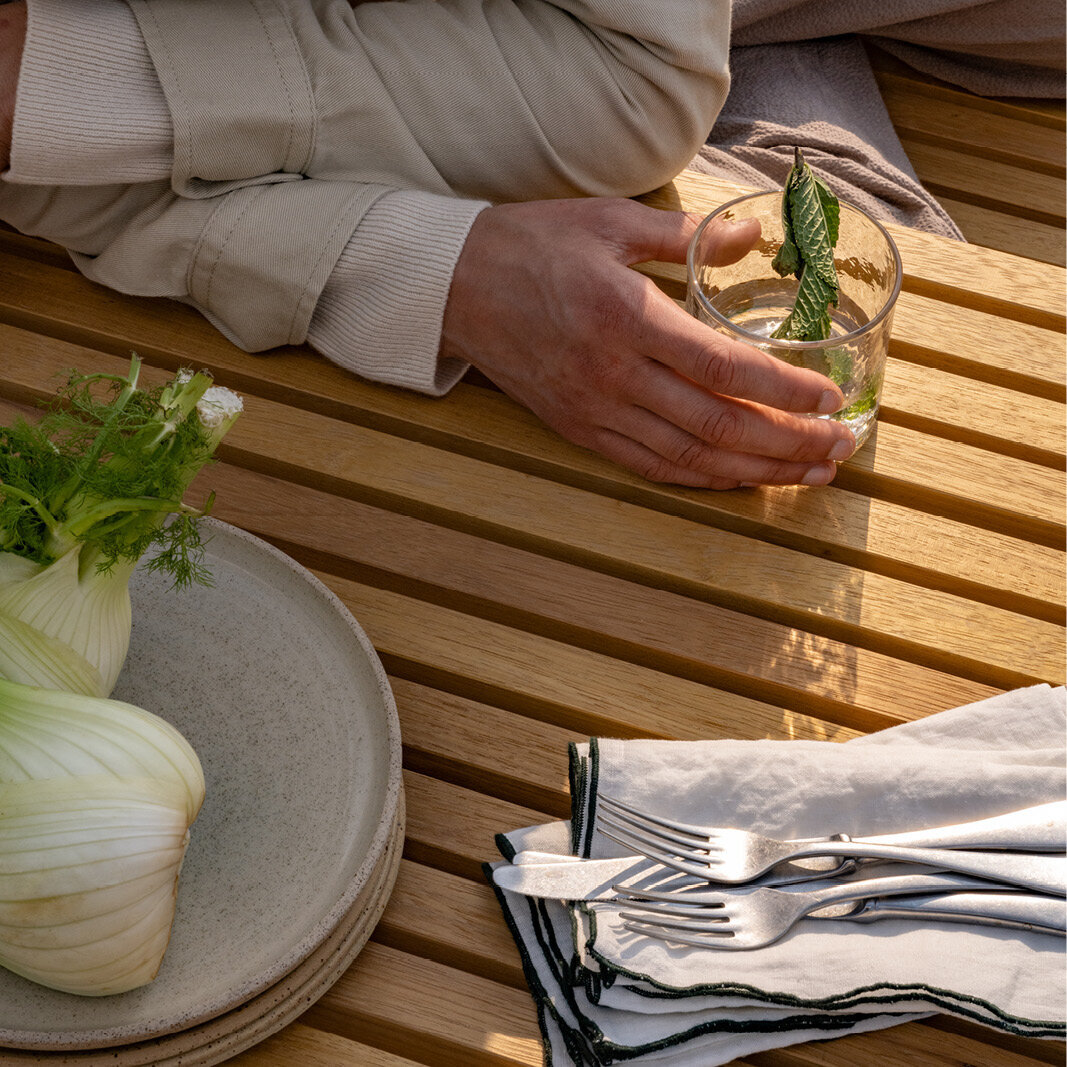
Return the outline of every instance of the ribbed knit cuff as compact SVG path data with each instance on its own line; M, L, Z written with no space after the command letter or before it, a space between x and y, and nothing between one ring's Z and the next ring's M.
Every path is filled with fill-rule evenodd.
M366 213L324 287L308 329L307 342L332 361L370 380L396 385L436 396L445 395L469 368L464 361L438 356L444 310L454 268L474 219L489 204L414 191L397 191L381 197Z
M27 36L18 85L8 181L27 184L90 185L143 182L170 178L172 166L172 131L168 107L136 20L123 0L29 0Z

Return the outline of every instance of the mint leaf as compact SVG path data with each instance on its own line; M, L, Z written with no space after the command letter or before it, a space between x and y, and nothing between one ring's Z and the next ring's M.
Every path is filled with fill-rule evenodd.
M781 339L809 341L827 339L831 331L829 308L838 303L838 283L833 252L838 236L840 212L838 200L826 184L816 177L804 161L801 151L797 147L794 162L783 191L782 209L784 241L771 266L782 278L791 273L799 278L800 283L792 312L771 336Z

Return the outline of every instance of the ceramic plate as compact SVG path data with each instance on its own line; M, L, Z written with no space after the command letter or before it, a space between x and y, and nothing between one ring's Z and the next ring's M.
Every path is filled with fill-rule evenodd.
M234 1010L275 985L329 938L373 879L399 822L401 799L400 740L395 704L383 669L367 637L340 601L304 568L265 542L221 522L207 521L207 559L214 585L175 593L164 578L139 570L131 583L134 619L130 653L114 696L161 714L185 734L203 762L208 794L192 833L179 885L178 906L170 945L156 981L128 994L88 999L52 991L0 969L0 1046L47 1051L114 1047L183 1031Z
M337 981L361 950L385 908L391 886L395 882L403 847L403 804L393 834L372 877L345 916L329 937L280 981L233 1010L189 1028L149 1040L111 1048L42 1051L0 1048L0 1063L6 1067L214 1067L270 1036L303 1013Z

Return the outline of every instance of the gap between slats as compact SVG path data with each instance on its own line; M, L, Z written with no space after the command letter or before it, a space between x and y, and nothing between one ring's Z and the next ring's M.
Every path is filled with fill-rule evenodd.
M216 468L216 514L267 539L308 566L353 581L610 656L861 728L872 728L898 721L901 691L908 691L915 707L931 711L988 696L991 692L943 673L836 642L657 589L574 567L570 564L352 503L327 499L293 489L281 494L269 481ZM683 616L689 621L680 633L676 621ZM303 520L308 514L318 517L313 525ZM565 599L553 591L569 590Z
M1067 317L1064 313L1065 279L1062 268L975 245L969 245L891 224L887 226L897 243L904 265L904 290L982 312L1060 332L1067 328ZM724 202L752 191L740 185L685 171L666 186L639 199L659 208L707 212Z
M599 499L521 479L512 485L513 476L490 467L468 468L476 483L487 476L496 486L470 497L471 487L454 480L458 472L430 474L424 489L417 480L404 488L407 470L422 472L428 461L456 464L444 454L434 458L427 452L420 457L398 458L387 465L402 479L392 489L386 480L371 491L339 482L343 497L355 495L369 504L423 516L450 527L566 560L683 594L858 645L921 662L993 684L1012 685L1035 679L1007 666L1018 658L965 651L974 641L949 638L973 614L991 620L966 632L996 634L1004 627L1016 635L1032 630L1026 640L1034 652L1034 664L1050 662L1052 634L1062 637L1060 629L968 605L956 599L944 600L946 614L927 634L930 645L918 643L916 607L900 601L892 613L887 613L894 584L866 574L863 625L833 610L834 590L849 574L805 556L749 546L732 536L650 513L642 515L633 531L625 522L616 533L604 532L604 523L615 524L619 510ZM782 584L774 578L782 567L792 572L787 597L760 593L765 581L771 590ZM604 535L606 545L621 537L630 545L608 555L583 546L598 543ZM711 575L703 559L713 543L725 552L729 541L730 553L721 555ZM388 439L375 439L372 453L379 468L388 459L377 454L397 445ZM246 417L230 435L240 437L256 425ZM552 494L546 511L527 498ZM272 423L272 435L286 436L280 414ZM919 602L931 606L945 599L930 591ZM652 539L664 549L653 551L647 540L658 526L663 534ZM455 491L468 500L457 512L452 506ZM417 492L415 506L398 490ZM516 516L526 515L526 523L515 527ZM364 480L372 473L361 460ZM335 453L342 443L332 436ZM566 518L567 507L574 513L570 522Z
M451 397L438 401L401 396L390 390L348 382L354 400L367 405L359 422L409 439L676 516L912 582L989 600L971 579L972 568L963 567L956 575L930 570L928 548L909 558L908 542L900 536L914 524L910 489L904 505L886 504L834 488L807 494L786 489L717 494L683 490L646 482L582 450L573 449L504 398L481 389L459 386ZM29 360L25 386L9 385L7 395L27 401L45 395L46 390L29 387L29 381L51 381L53 372L76 363L94 367L120 366L97 353L23 334L29 345L10 344L12 376L16 359ZM1062 590L1026 597L1026 575L1059 574L1053 555L1024 569L1024 579L1017 589L1002 589L991 602L1053 620L1062 617ZM924 522L924 534L935 541L987 541L989 554L1014 558L1021 551L1042 554L1048 550L1024 547L994 532L975 534L968 509L967 530L931 517ZM328 396L335 368L301 361L293 370L308 373L308 386L320 397ZM219 380L239 388L241 383L222 371ZM334 413L352 423L352 411L347 407ZM808 514L817 505L825 514ZM944 566L955 566L953 554Z

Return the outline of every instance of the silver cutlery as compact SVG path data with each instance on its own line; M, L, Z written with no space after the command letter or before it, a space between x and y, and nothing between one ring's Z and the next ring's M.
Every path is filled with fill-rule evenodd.
M592 860L533 851L519 851L510 864L498 867L493 875L495 883L503 888L532 897L567 900L602 900L614 898L616 884L652 886L664 881L677 888L688 886L706 887L709 880L684 874L646 857L630 855L622 857ZM803 868L799 865L780 865L753 883L780 885L840 875L855 869L854 861L846 860L821 869Z
M1023 892L998 893L994 892L955 892L886 898L868 898L860 906L844 915L833 915L836 906L811 914L810 918L847 918L851 921L867 922L890 918L918 919L996 925L1040 932L1067 934L1067 900ZM841 905L848 909L854 905Z
M1056 801L1024 808L982 819L880 835L863 835L864 841L905 846L974 849L1001 849L1014 851L1067 852L1067 801ZM624 813L669 830L697 837L714 835L722 828L697 826L658 816L636 808L606 794L598 793L598 814ZM836 839L842 835L824 835L824 837L797 839L806 842Z
M815 856L842 856L903 861L1014 885L1057 896L1067 896L1067 858L1060 843L1058 854L1006 850L991 852L909 845L868 838L857 840L840 833L824 839L783 841L747 831L727 828L713 829L695 827L646 814L601 794L598 801L597 830L622 845L678 871L714 882L738 884L757 878L780 863ZM1020 833L1020 840L1047 841L1051 836L1048 826L1056 821L1059 806L1054 804L1050 818Z
M937 894L938 904L927 904L926 919L952 914L954 921L982 921L996 925L1010 924L1061 935L1066 924L1064 901L1027 894L1031 902L1023 908L1011 903L1016 894L999 892L980 880L952 874L890 876L849 882L815 883L807 887L743 887L678 894L645 893L641 891L619 892L624 902L619 915L628 930L661 940L722 950L745 950L763 947L777 941L801 920L827 906L848 901L860 901L854 912L834 918L860 917L868 921L898 915L903 902L867 906L866 902L892 896ZM974 899L970 906L980 914L964 917L964 907L944 903L949 890L964 890L975 899L988 894L999 899L989 907Z

